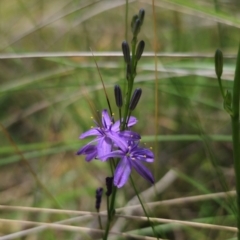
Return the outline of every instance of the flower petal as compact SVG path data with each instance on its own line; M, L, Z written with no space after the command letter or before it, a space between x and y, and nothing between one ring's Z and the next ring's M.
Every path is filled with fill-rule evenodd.
M108 158L115 157L121 158L125 155L124 154L121 150L115 150L117 151L113 151L105 155L100 156L100 155L97 157L103 161L107 160Z
M112 142L110 138L106 137L102 137L99 141L97 146L98 156L103 156L111 152L112 148Z
M107 110L105 108L102 112L102 122L103 126L106 130L110 128L109 127L113 124L112 121L112 120L109 115Z
M89 162L97 157L97 148L95 148L92 152L86 155L85 159L88 163Z
M120 131L119 136L126 138L128 140L136 141L137 140L141 139L141 136L139 134L129 130L126 130L121 132Z
M79 138L82 139L89 136L101 136L100 131L99 133L99 128L93 128L81 134Z
M131 166L129 160L128 161L127 157L124 157L119 163L115 171L114 176L114 185L118 187L119 188L121 188L127 181L131 172Z
M128 125L126 126L130 127L136 124L138 120L137 119L136 117L130 116L128 123Z
M111 131L118 132L120 131L120 120L118 120L112 125L111 130Z
M85 161L86 159L86 161L90 161L95 158L96 158L97 154L97 147L94 145L88 144L84 146L77 152L77 155L86 155Z
M106 133L109 138L120 148L124 151L128 148L128 145L126 141L123 137L119 136L119 134L111 131L107 133Z
M132 166L133 166L138 173L144 178L149 181L153 184L154 184L154 179L152 175L152 174L149 169L147 169L144 165L139 162L132 160L134 161L131 161Z
M134 152L134 154L133 152L135 158L138 160L144 161L147 162L153 162L154 160L154 155L152 151L148 149L144 148L137 148Z

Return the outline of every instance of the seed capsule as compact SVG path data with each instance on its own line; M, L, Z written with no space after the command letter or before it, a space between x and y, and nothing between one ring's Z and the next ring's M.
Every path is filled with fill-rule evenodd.
M133 94L129 105L129 109L132 111L135 109L138 103L142 93L142 89L141 88L137 88L137 90L136 88Z

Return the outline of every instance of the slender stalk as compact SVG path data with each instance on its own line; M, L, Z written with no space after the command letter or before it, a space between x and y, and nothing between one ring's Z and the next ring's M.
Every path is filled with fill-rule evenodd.
M220 77L216 78L218 79L219 86L220 88L221 94L224 100L225 95L224 97L224 91L222 86L222 82Z
M153 222L151 221L147 212L141 199L135 185L133 180L131 176L130 177L131 183L137 196L143 210L145 215L146 216L151 227L153 231L154 236L158 238L156 239L160 239L157 237L157 234L155 230Z
M128 38L128 0L126 0L125 9L125 39L127 42Z
M108 219L107 224L104 235L103 240L107 240L110 228L110 227L112 220L112 219L114 215L115 207L114 209L116 195L117 191L117 189L114 185L113 188L113 190L110 203L110 207L109 204L107 205L109 206L108 211ZM108 198L109 200L109 197Z
M235 74L235 76L233 86L232 110L231 123L232 121L232 129L233 149L234 165L236 181L237 202L237 207L238 211L237 218L238 236L238 240L240 240L240 150L239 143L240 145L239 138L239 110L240 90L240 43L239 45Z

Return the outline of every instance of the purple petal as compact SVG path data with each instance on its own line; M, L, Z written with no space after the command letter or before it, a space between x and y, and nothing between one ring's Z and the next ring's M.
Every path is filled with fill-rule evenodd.
M147 162L153 162L154 160L154 155L152 151L148 149L144 148L137 148L134 152L134 158L135 156L137 160L139 160Z
M120 130L120 120L118 120L112 125L111 130L111 131L115 132L119 132Z
M120 135L116 133L111 131L112 132L108 132L107 135L116 145L124 151L128 148L128 145L125 139L119 136Z
M77 155L86 154L88 154L93 151L96 147L97 146L93 145L88 144L84 146L79 150L78 149Z
M98 129L100 128L93 128L81 134L79 138L82 139L89 136L101 136L101 135Z
M96 158L97 154L97 147L94 145L88 144L84 146L77 152L77 155L86 155L85 161L86 159L86 161L90 161L95 158Z
M130 127L136 124L138 120L137 119L137 118L130 116L128 123L128 125L126 126Z
M119 188L121 188L127 181L131 172L131 166L127 157L124 157L119 163L115 171L114 176L114 185L118 187Z
M105 108L102 112L102 123L104 128L109 129L109 127L113 124L111 119L109 115L107 110Z
M120 150L115 150L117 151L113 151L105 155L100 156L99 154L98 158L104 161L108 159L108 158L115 157L121 158L124 157L124 153Z
M97 148L95 148L92 152L86 155L85 160L89 162L97 157Z
M106 137L102 137L99 141L97 146L98 156L103 156L111 152L112 148L112 142L110 138Z
M141 139L141 136L139 134L129 130L126 130L121 132L120 131L119 136L126 138L127 140L131 140L135 141Z
M153 184L154 184L154 179L152 175L152 174L149 169L147 169L144 165L139 162L132 160L132 165L139 174L144 178L149 181Z

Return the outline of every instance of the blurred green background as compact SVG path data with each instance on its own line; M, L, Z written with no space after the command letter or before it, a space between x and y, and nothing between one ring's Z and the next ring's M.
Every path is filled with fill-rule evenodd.
M145 19L139 38L146 42L145 55L139 62L135 87L143 88L143 95L133 115L140 119L134 130L141 133L146 144L153 147L155 154L155 163L147 165L154 173L157 184L168 173L163 189L159 189L145 201L157 201L202 194L234 190L234 177L232 153L230 117L223 109L223 103L215 74L213 57L216 49L220 48L225 56L224 63L223 86L230 91L234 74L236 54L239 43L240 13L240 2L236 0L194 0L154 0L129 1L115 0L96 1L90 0L49 1L41 0L21 0L5 1L1 0L0 5L0 142L0 204L94 211L96 187L105 187L105 178L111 174L108 164L97 161L86 163L83 156L76 156L77 150L87 142L77 138L93 124L90 117L107 106L99 74L90 49L92 49L116 116L117 112L113 96L113 87L115 83L125 86L125 67L121 51L121 44L124 39L131 41L130 23L132 16L142 8L146 11ZM152 216L191 221L195 220L217 224L236 226L231 208L232 204L223 200L213 201L209 200L154 209ZM231 239L235 233L220 230L201 229L158 224L161 238L172 239ZM1 212L2 218L49 222L65 219L66 215L55 215L6 210ZM42 231L30 233L20 239L87 239L79 233L46 229ZM135 194L130 183L118 191L117 207L123 207ZM0 224L0 235L5 235L21 230L25 227L17 224ZM138 191L143 191L151 186L143 179L133 172L133 178L137 183ZM145 224L137 222L126 226L119 231L145 228L145 234L152 234ZM91 221L86 223L76 223L77 226L90 226ZM102 210L106 209L104 196ZM126 8L128 24L126 29ZM155 59L154 50L159 54Z

